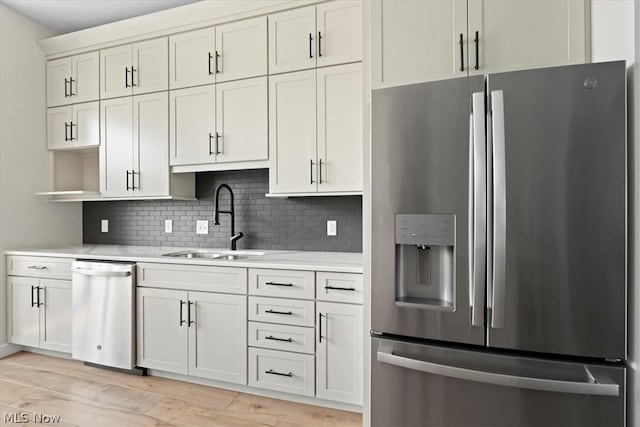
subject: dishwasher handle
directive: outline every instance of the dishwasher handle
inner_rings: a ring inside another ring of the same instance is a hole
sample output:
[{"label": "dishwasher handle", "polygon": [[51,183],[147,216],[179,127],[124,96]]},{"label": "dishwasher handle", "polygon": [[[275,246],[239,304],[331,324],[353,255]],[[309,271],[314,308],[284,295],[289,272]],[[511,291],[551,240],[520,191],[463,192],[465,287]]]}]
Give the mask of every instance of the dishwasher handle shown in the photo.
[{"label": "dishwasher handle", "polygon": [[71,272],[86,276],[101,277],[126,277],[131,276],[132,273],[129,271],[118,271],[100,270],[84,269],[75,267],[71,267]]}]

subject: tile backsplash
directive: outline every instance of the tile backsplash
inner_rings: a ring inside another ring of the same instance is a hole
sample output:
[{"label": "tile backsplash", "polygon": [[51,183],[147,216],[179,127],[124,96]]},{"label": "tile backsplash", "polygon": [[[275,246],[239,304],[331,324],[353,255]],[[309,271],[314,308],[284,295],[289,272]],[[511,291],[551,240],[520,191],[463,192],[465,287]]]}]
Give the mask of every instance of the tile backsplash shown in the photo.
[{"label": "tile backsplash", "polygon": [[[229,246],[230,226],[230,215],[221,214],[219,227],[213,224],[215,189],[219,183],[227,183],[233,189],[235,202],[236,232],[242,231],[245,235],[238,243],[238,249],[263,249],[362,252],[362,196],[325,196],[294,198],[268,198],[268,169],[251,170],[198,173],[196,177],[196,193],[198,200],[192,201],[159,200],[137,201],[104,201],[83,203],[83,240],[85,244],[117,244],[159,246],[208,247],[224,248]],[[209,234],[199,236],[195,231],[197,220],[209,220]],[[337,220],[337,236],[327,236],[327,220]],[[222,189],[220,197],[221,209],[229,210],[229,193]],[[164,223],[167,218],[173,220],[173,233],[164,233]],[[100,232],[101,219],[109,219],[109,233]]]}]

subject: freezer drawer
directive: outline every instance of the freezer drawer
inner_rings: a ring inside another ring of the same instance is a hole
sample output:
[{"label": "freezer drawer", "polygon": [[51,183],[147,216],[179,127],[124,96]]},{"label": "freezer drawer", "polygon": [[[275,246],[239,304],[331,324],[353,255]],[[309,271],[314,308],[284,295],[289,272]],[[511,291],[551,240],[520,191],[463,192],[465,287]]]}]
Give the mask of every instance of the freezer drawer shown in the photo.
[{"label": "freezer drawer", "polygon": [[625,426],[625,368],[617,366],[589,365],[534,358],[517,357],[443,347],[417,344],[374,338],[372,342],[371,415],[372,426]]}]

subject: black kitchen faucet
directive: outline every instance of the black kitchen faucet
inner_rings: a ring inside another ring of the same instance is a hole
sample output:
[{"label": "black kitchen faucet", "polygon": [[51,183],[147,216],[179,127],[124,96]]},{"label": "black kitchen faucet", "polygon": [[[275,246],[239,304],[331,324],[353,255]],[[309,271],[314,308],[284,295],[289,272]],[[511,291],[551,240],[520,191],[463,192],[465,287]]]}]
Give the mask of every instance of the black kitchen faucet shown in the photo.
[{"label": "black kitchen faucet", "polygon": [[[223,183],[217,186],[215,193],[215,206],[214,221],[214,225],[220,225],[219,218],[219,213],[228,214],[231,216],[231,226],[230,249],[232,250],[236,250],[237,241],[245,235],[241,232],[235,234],[235,222],[234,201],[234,197],[233,192],[229,185]],[[220,210],[219,205],[219,193],[222,188],[226,188],[230,195],[230,210]]]}]

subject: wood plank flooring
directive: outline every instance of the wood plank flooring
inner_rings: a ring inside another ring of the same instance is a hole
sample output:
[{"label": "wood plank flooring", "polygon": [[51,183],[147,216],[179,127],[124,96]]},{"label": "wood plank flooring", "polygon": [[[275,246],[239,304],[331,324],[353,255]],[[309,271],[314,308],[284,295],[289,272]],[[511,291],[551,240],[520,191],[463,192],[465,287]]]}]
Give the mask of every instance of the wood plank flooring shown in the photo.
[{"label": "wood plank flooring", "polygon": [[362,426],[361,414],[318,407],[236,392],[157,377],[141,377],[85,366],[81,362],[56,358],[33,353],[21,352],[0,360],[0,425],[36,426],[42,423],[26,423],[14,424],[5,420],[5,413],[29,413],[32,421],[34,414],[60,415],[58,426],[110,426],[125,427],[148,426],[264,426],[280,427],[309,426]]}]

